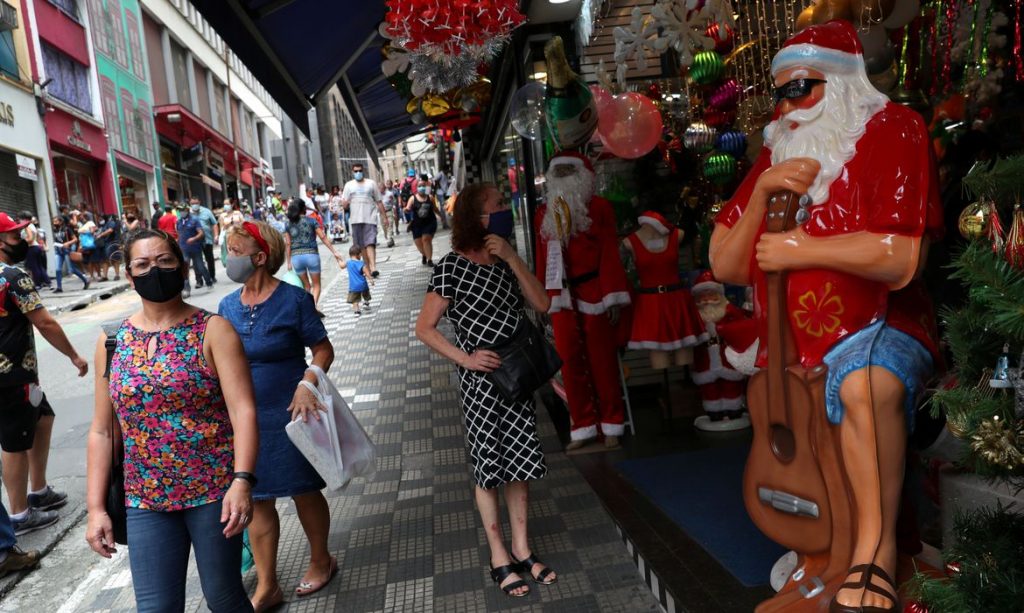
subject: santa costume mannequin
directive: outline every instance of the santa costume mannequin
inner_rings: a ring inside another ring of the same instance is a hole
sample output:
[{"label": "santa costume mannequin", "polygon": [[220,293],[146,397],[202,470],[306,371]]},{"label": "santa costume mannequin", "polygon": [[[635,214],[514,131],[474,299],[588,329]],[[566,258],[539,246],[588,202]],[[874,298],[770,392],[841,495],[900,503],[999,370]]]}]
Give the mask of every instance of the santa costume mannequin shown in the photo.
[{"label": "santa costume mannequin", "polygon": [[[695,350],[695,361],[690,373],[694,382],[698,385],[706,415],[698,417],[694,424],[698,429],[710,431],[736,430],[749,427],[750,422],[744,415],[744,394],[747,375],[733,367],[728,354],[735,356],[734,352],[728,352],[723,335],[730,327],[744,327],[749,337],[756,333],[750,325],[751,321],[740,309],[729,302],[724,293],[724,286],[716,281],[710,271],[704,271],[697,279],[692,290],[695,302],[710,339]],[[754,340],[751,338],[739,348],[745,349]]]},{"label": "santa costume mannequin", "polygon": [[576,152],[561,152],[551,160],[546,177],[546,204],[537,214],[537,274],[552,297],[551,314],[557,350],[563,362],[562,374],[572,423],[570,451],[578,450],[604,436],[604,449],[619,448],[619,438],[624,432],[624,401],[621,386],[614,327],[618,322],[621,307],[630,303],[627,279],[619,256],[615,217],[610,202],[594,194],[594,172],[589,160]]},{"label": "santa costume mannequin", "polygon": [[[835,450],[849,491],[827,489],[831,509],[849,509],[851,549],[839,554],[836,527],[824,563],[809,555],[810,567],[800,567],[776,598],[779,610],[804,603],[799,590],[816,581],[833,612],[898,611],[895,535],[907,434],[913,423],[913,409],[937,359],[932,310],[916,279],[924,263],[929,239],[941,237],[942,219],[928,135],[920,115],[888,101],[867,79],[861,43],[849,22],[835,21],[806,28],[788,40],[772,62],[778,118],[765,128],[765,146],[746,179],[719,214],[709,249],[715,277],[727,282],[753,286],[759,333],[758,366],[767,366],[767,273],[786,273],[782,294],[799,367],[815,372],[827,371],[823,386],[824,406],[828,438],[817,443]],[[765,233],[769,199],[779,192],[791,192],[801,197],[796,229]]]}]

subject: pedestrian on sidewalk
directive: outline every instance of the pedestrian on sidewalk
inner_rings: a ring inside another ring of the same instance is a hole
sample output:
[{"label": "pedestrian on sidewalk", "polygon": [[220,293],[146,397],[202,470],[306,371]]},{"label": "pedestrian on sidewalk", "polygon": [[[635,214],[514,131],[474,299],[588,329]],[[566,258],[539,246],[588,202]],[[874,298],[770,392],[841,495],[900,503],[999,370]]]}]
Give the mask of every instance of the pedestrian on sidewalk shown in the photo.
[{"label": "pedestrian on sidewalk", "polygon": [[[82,255],[84,268],[91,281],[100,281],[99,262],[102,258],[100,244],[97,238],[98,228],[91,212],[79,213],[79,223],[77,227],[77,232],[79,239],[80,252]],[[72,211],[72,219],[75,219],[75,211]]]},{"label": "pedestrian on sidewalk", "polygon": [[95,352],[95,411],[89,434],[87,452],[87,541],[92,549],[107,559],[116,551],[111,521],[106,511],[106,499],[114,439],[123,445],[129,561],[138,612],[184,611],[189,550],[193,547],[204,595],[211,611],[252,611],[241,579],[242,532],[250,520],[258,439],[252,381],[239,338],[228,321],[183,301],[182,292],[188,272],[180,246],[161,231],[143,230],[125,239],[126,276],[142,300],[142,308],[119,324],[107,378],[104,373],[107,364],[106,335],[101,333]]},{"label": "pedestrian on sidewalk", "polygon": [[[180,217],[177,224],[177,230],[178,242],[184,255],[186,269],[191,268],[195,269],[196,289],[204,287],[212,289],[213,281],[204,261],[203,247],[205,234],[197,214],[191,214],[197,207],[183,207],[180,211]],[[189,297],[191,293],[191,288],[186,275],[184,297]]]},{"label": "pedestrian on sidewalk", "polygon": [[120,264],[124,254],[120,253],[122,234],[122,228],[121,223],[116,214],[109,214],[104,221],[97,236],[97,246],[103,250],[103,259],[101,263],[101,281],[108,281],[108,267],[114,267],[114,281],[120,281]]},{"label": "pedestrian on sidewalk", "polygon": [[344,265],[340,255],[315,219],[305,214],[305,206],[302,200],[291,199],[288,206],[288,222],[283,238],[285,247],[284,257],[288,270],[293,270],[301,279],[304,289],[312,294],[314,305],[318,304],[321,291],[321,262],[316,242],[318,238],[329,249],[338,265],[343,268]]},{"label": "pedestrian on sidewalk", "polygon": [[362,250],[358,246],[352,245],[349,250],[350,258],[346,265],[348,278],[348,303],[352,305],[353,311],[356,316],[361,316],[360,306],[363,301],[369,311],[371,297],[368,280],[366,276],[364,264],[361,259]]},{"label": "pedestrian on sidewalk", "polygon": [[37,550],[24,551],[16,545],[16,538],[12,522],[5,507],[0,502],[0,578],[12,572],[35,568],[41,558],[41,553]]},{"label": "pedestrian on sidewalk", "polygon": [[313,363],[326,373],[334,359],[334,349],[309,293],[273,277],[285,260],[285,245],[281,235],[267,224],[247,222],[231,229],[227,237],[229,253],[226,271],[230,279],[245,285],[220,301],[219,313],[232,323],[240,335],[251,370],[257,401],[257,416],[260,433],[260,447],[256,469],[260,481],[252,492],[257,505],[248,531],[259,581],[251,601],[257,613],[280,604],[284,597],[277,576],[277,555],[280,536],[280,523],[275,504],[277,498],[291,496],[310,547],[310,563],[294,592],[302,598],[323,589],[337,571],[337,561],[328,551],[330,517],[328,504],[321,491],[326,483],[286,435],[285,426],[294,419],[321,419],[317,410],[323,410],[310,390],[299,382],[304,380],[316,385],[317,375],[306,370],[305,351],[311,349]]},{"label": "pedestrian on sidewalk", "polygon": [[237,208],[233,206],[231,199],[224,199],[223,204],[218,222],[222,239],[219,240],[221,252],[221,264],[226,266],[227,250],[226,236],[228,231],[234,226],[240,224],[244,221],[243,215]]},{"label": "pedestrian on sidewalk", "polygon": [[349,208],[351,215],[351,234],[353,244],[362,248],[367,268],[372,278],[379,277],[379,272],[376,267],[377,225],[382,223],[386,233],[389,228],[388,214],[384,209],[380,193],[375,182],[365,177],[363,164],[357,163],[352,165],[353,179],[345,184],[342,196],[344,205]]},{"label": "pedestrian on sidewalk", "polygon": [[88,364],[74,349],[58,322],[45,309],[30,277],[22,270],[12,265],[24,260],[29,246],[20,234],[27,222],[16,223],[5,213],[0,213],[0,295],[6,316],[0,318],[0,405],[0,447],[2,451],[2,478],[7,489],[15,535],[20,535],[52,525],[59,517],[53,510],[65,504],[67,496],[49,486],[46,479],[46,468],[54,417],[53,411],[39,387],[36,353],[33,330],[33,325],[51,345],[69,358],[82,378],[88,371]]},{"label": "pedestrian on sidewalk", "polygon": [[83,282],[83,291],[89,289],[89,281],[71,258],[71,254],[77,249],[78,238],[73,228],[67,223],[63,217],[59,216],[54,218],[52,223],[53,231],[54,249],[56,257],[56,281],[57,287],[53,292],[58,293],[63,292],[62,285],[64,263],[67,262],[71,272]]},{"label": "pedestrian on sidewalk", "polygon": [[[206,266],[213,283],[217,282],[215,265],[214,246],[219,240],[219,234],[222,230],[217,218],[209,208],[201,204],[199,198],[193,197],[190,201],[191,215],[198,219],[202,227],[204,235],[202,248]],[[199,285],[198,272],[196,280]]]},{"label": "pedestrian on sidewalk", "polygon": [[50,286],[51,282],[46,271],[45,251],[39,245],[38,228],[32,223],[33,215],[28,211],[22,211],[18,216],[20,222],[26,222],[20,236],[27,241],[29,247],[24,266],[28,269],[34,283],[35,289],[40,289]]},{"label": "pedestrian on sidewalk", "polygon": [[[475,483],[475,498],[490,550],[491,579],[509,596],[522,597],[531,591],[519,573],[530,576],[535,582],[546,585],[553,583],[558,577],[533,554],[527,539],[528,481],[544,477],[547,470],[536,427],[536,416],[533,400],[511,403],[501,398],[486,374],[501,366],[498,354],[477,347],[494,345],[510,338],[525,315],[523,299],[537,312],[547,312],[551,302],[543,286],[507,241],[514,226],[510,211],[493,184],[482,183],[468,186],[460,195],[453,219],[452,252],[443,257],[434,269],[415,329],[418,339],[458,366],[463,412]],[[503,485],[512,533],[511,552],[506,548],[501,528],[497,488]],[[456,334],[455,346],[436,327],[443,316],[451,322]]]},{"label": "pedestrian on sidewalk", "polygon": [[415,194],[411,196],[405,205],[405,210],[411,213],[413,219],[409,227],[416,246],[421,255],[421,261],[423,265],[433,267],[434,263],[432,259],[433,253],[432,241],[437,229],[438,204],[435,198],[430,192],[430,183],[426,175],[422,175]]}]

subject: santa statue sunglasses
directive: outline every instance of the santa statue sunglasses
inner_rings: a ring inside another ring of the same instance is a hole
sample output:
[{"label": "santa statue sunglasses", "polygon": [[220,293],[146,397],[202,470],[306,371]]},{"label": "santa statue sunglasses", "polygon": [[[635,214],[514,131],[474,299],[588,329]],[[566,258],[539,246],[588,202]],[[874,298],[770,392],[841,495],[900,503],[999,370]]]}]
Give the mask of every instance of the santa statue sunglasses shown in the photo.
[{"label": "santa statue sunglasses", "polygon": [[801,98],[810,94],[814,86],[818,84],[826,83],[828,81],[820,79],[801,78],[792,80],[774,89],[774,101],[777,106],[783,99],[796,99]]}]

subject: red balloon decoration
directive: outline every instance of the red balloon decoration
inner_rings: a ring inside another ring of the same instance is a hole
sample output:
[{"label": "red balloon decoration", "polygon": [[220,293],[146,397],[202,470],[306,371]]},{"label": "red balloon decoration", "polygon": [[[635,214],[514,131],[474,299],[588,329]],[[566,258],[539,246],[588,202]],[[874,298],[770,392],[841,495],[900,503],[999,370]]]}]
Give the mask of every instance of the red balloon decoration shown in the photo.
[{"label": "red balloon decoration", "polygon": [[634,92],[614,96],[610,114],[602,118],[599,110],[599,134],[602,142],[607,150],[619,158],[632,159],[641,157],[655,148],[661,139],[663,127],[662,117],[654,103],[644,95]]},{"label": "red balloon decoration", "polygon": [[387,0],[388,12],[385,17],[387,33],[407,50],[428,54],[459,55],[465,51],[480,59],[497,44],[506,40],[512,30],[525,22],[526,16],[519,12],[519,0]]}]

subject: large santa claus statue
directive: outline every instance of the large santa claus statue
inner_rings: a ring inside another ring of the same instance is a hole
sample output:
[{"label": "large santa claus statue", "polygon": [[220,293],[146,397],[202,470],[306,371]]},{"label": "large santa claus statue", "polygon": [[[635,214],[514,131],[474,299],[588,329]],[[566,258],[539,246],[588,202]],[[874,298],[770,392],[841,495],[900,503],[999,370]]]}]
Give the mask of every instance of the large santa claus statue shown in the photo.
[{"label": "large santa claus statue", "polygon": [[704,271],[698,278],[692,289],[693,297],[709,337],[707,342],[698,346],[695,352],[691,375],[701,394],[703,408],[706,414],[695,421],[695,428],[712,431],[733,430],[749,427],[749,421],[744,415],[744,397],[747,374],[736,369],[730,359],[737,360],[741,357],[750,357],[749,353],[743,354],[753,343],[756,332],[751,319],[739,308],[729,302],[724,293],[724,286],[715,279],[711,271]]},{"label": "large santa claus statue", "polygon": [[[801,553],[801,563],[781,592],[762,610],[823,610],[829,600],[830,611],[898,611],[895,524],[899,505],[907,435],[912,426],[916,398],[926,385],[937,357],[932,308],[917,279],[930,241],[941,237],[942,219],[928,135],[920,115],[891,102],[868,82],[861,43],[850,22],[833,21],[805,28],[787,41],[771,63],[777,118],[764,129],[765,146],[744,182],[718,215],[710,246],[711,267],[720,281],[753,286],[760,341],[757,362],[763,373],[752,379],[749,402],[755,433],[743,488],[748,511],[763,531],[786,525],[772,534]],[[810,432],[813,465],[798,478],[759,482],[756,473],[785,473],[808,447],[800,437]],[[784,423],[809,413],[815,415],[812,427],[783,433]],[[831,525],[807,514],[827,504]],[[787,396],[804,407],[778,401],[795,388],[810,392]],[[786,207],[797,206],[795,227],[789,226]],[[832,539],[817,538],[819,527],[832,526]],[[806,549],[813,537],[824,549]],[[772,419],[761,421],[763,405]],[[768,452],[755,459],[754,448]]]},{"label": "large santa claus statue", "polygon": [[554,330],[556,348],[563,362],[562,374],[571,418],[571,441],[566,451],[577,451],[603,437],[603,449],[620,447],[619,437],[624,433],[624,402],[620,381],[615,327],[622,307],[630,303],[627,278],[619,256],[615,216],[611,204],[594,193],[595,176],[590,160],[576,152],[561,152],[551,159],[546,176],[546,204],[537,214],[537,273],[552,299],[550,311]]}]

